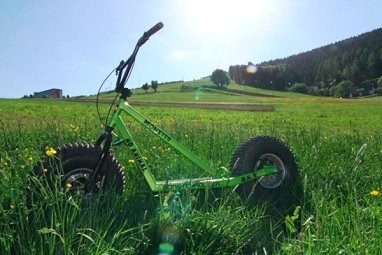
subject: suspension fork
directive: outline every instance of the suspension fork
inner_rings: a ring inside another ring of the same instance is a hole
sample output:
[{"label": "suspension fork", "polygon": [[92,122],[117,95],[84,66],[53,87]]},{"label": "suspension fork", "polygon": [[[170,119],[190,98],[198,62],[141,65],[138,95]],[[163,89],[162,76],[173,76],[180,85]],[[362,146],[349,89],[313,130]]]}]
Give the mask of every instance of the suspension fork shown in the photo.
[{"label": "suspension fork", "polygon": [[101,155],[98,161],[97,165],[89,179],[89,180],[85,185],[85,192],[94,192],[95,190],[96,181],[100,176],[100,170],[102,165],[104,164],[105,160],[110,148],[112,139],[112,127],[108,126],[107,126],[104,133],[100,135],[95,144],[97,146],[101,147],[102,143],[103,144],[102,151]]}]

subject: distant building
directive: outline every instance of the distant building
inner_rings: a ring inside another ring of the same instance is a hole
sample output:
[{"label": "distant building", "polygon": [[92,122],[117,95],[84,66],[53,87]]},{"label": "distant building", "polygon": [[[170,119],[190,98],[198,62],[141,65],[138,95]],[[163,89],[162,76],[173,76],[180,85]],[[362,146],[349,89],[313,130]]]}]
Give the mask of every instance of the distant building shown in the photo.
[{"label": "distant building", "polygon": [[54,88],[52,89],[51,89],[39,92],[35,92],[33,96],[35,98],[62,98],[63,93],[62,90],[63,89],[58,89]]}]

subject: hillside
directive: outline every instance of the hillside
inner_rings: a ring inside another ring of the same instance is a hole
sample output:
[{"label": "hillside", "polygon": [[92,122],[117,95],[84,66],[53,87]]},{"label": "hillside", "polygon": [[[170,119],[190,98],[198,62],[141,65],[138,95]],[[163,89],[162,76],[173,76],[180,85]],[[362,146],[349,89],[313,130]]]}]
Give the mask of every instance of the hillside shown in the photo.
[{"label": "hillside", "polygon": [[244,84],[256,87],[282,91],[292,89],[294,84],[305,84],[305,90],[299,91],[320,95],[334,95],[336,91],[332,89],[342,81],[349,81],[351,85],[346,94],[354,96],[376,93],[378,78],[382,76],[382,28],[372,31],[306,52],[291,56],[286,58],[267,61],[262,63],[256,64],[255,72],[247,72],[248,65],[233,65],[229,67],[229,76],[239,84]]},{"label": "hillside", "polygon": [[[151,88],[145,92],[142,88],[132,90],[132,95],[128,100],[129,104],[136,106],[161,107],[191,108],[210,109],[245,111],[283,111],[286,109],[290,110],[290,104],[294,110],[305,109],[309,106],[321,108],[324,105],[329,105],[338,104],[338,102],[344,102],[341,104],[349,104],[348,100],[343,100],[330,97],[320,97],[286,91],[279,91],[260,89],[255,87],[239,85],[232,81],[226,90],[211,89],[211,85],[209,79],[204,79],[186,82],[181,82],[164,85],[160,85],[155,93]],[[109,103],[115,98],[116,93],[112,91],[99,94],[100,102]],[[354,102],[354,105],[373,102],[380,104],[382,97],[359,99]],[[97,96],[77,98],[71,98],[70,100],[75,100],[90,102],[95,102]],[[229,92],[234,90],[235,93]]]},{"label": "hillside", "polygon": [[[270,105],[277,104],[287,99],[310,98],[309,96],[298,93],[286,92],[263,89],[247,86],[239,85],[232,81],[225,89],[218,89],[215,85],[214,87],[208,78],[185,82],[179,82],[159,86],[156,93],[151,88],[145,91],[141,88],[132,89],[132,96],[128,99],[129,103],[139,105],[143,103],[159,104],[157,103],[167,104],[171,103],[204,105],[208,104],[231,105]],[[111,101],[116,95],[114,91],[101,93],[98,98],[105,101]],[[82,99],[96,100],[96,95],[88,97],[83,97]]]}]

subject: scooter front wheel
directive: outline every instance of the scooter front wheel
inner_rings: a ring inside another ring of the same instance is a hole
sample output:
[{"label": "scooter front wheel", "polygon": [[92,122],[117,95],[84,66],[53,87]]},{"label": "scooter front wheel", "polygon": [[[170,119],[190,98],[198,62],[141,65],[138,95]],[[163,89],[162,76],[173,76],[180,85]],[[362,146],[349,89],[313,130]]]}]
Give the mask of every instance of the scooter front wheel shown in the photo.
[{"label": "scooter front wheel", "polygon": [[98,146],[92,144],[78,143],[66,145],[57,149],[55,155],[46,156],[41,163],[37,164],[33,169],[32,174],[29,179],[28,203],[33,204],[44,195],[44,192],[54,192],[54,189],[59,189],[66,192],[74,193],[86,196],[98,193],[102,190],[112,190],[120,195],[123,191],[125,183],[125,179],[122,167],[112,154],[107,153],[104,161],[99,170],[99,178],[95,181],[93,190],[86,191],[85,187],[96,168],[102,155],[102,149]]}]

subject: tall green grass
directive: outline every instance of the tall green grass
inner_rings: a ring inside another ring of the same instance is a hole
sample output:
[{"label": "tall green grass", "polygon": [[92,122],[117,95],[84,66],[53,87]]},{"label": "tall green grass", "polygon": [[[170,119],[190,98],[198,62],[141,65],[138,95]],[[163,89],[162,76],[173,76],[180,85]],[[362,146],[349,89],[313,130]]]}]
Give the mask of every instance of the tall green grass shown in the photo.
[{"label": "tall green grass", "polygon": [[[261,102],[275,106],[276,112],[239,112],[214,110],[141,107],[141,111],[175,138],[189,147],[213,166],[228,165],[233,150],[244,140],[256,134],[268,134],[278,137],[287,143],[296,155],[306,196],[297,217],[282,215],[277,220],[271,219],[262,205],[250,207],[231,190],[214,191],[172,193],[154,196],[145,186],[143,178],[125,147],[115,147],[113,152],[125,167],[127,180],[126,190],[121,198],[109,193],[97,198],[85,200],[69,196],[62,188],[50,193],[48,189],[45,197],[31,208],[26,206],[26,179],[34,165],[39,161],[47,146],[56,146],[79,141],[94,142],[102,130],[93,105],[47,100],[0,100],[0,254],[157,254],[160,248],[184,250],[188,254],[381,254],[380,242],[382,234],[382,196],[369,194],[374,190],[382,190],[382,131],[380,98],[355,100],[324,99],[305,97],[291,99],[281,98],[256,98]],[[163,179],[204,176],[203,173],[134,123],[128,123],[150,165],[155,168],[155,174]],[[102,106],[102,111],[107,112],[106,106]]]}]

